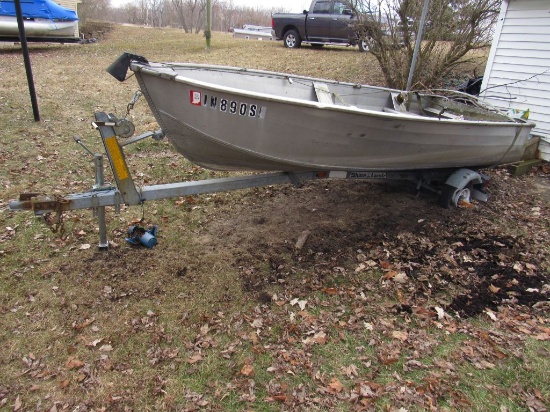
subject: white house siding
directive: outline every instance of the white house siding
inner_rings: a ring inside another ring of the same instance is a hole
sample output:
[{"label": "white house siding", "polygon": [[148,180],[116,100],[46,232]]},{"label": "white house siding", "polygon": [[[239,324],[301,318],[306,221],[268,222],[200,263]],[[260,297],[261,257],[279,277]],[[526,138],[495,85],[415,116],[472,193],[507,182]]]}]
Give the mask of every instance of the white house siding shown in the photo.
[{"label": "white house siding", "polygon": [[487,102],[502,109],[516,109],[520,111],[529,110],[529,119],[538,124],[534,132],[550,138],[550,0],[504,0],[482,85],[481,97]]}]

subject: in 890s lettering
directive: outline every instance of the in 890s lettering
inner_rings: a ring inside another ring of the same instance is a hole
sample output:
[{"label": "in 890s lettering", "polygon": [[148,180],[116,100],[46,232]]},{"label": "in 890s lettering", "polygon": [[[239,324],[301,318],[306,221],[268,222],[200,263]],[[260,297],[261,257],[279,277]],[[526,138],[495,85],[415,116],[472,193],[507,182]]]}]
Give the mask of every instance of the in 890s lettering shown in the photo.
[{"label": "in 890s lettering", "polygon": [[218,96],[205,94],[195,91],[191,91],[190,96],[190,103],[193,105],[216,110],[225,113],[256,118],[264,118],[266,110],[266,108],[259,105],[220,98]]}]

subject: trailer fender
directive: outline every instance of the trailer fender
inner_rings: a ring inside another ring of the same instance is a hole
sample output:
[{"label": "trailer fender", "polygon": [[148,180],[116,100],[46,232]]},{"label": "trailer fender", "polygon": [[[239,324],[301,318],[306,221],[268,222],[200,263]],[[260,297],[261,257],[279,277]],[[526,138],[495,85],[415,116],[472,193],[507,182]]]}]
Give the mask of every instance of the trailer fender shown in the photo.
[{"label": "trailer fender", "polygon": [[450,175],[444,183],[448,185],[459,189],[465,188],[471,181],[474,184],[479,184],[483,183],[482,175],[470,169],[462,168],[457,170]]},{"label": "trailer fender", "polygon": [[448,208],[451,206],[458,206],[462,203],[467,203],[469,204],[472,198],[481,201],[487,201],[489,197],[487,193],[483,191],[482,186],[488,179],[488,177],[470,169],[462,168],[452,173],[447,179],[443,185],[441,193],[440,202],[441,206]]}]

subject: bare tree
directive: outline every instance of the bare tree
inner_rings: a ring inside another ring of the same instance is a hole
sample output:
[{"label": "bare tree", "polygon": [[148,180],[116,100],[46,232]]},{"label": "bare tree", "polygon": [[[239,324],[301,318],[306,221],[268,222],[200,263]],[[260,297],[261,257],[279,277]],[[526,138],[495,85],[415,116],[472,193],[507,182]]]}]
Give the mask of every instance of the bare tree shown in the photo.
[{"label": "bare tree", "polygon": [[186,33],[194,32],[197,33],[204,27],[204,23],[206,7],[206,0],[170,0],[178,19],[179,25],[184,29]]},{"label": "bare tree", "polygon": [[[106,20],[159,27],[169,26],[181,28],[187,33],[198,33],[205,28],[206,10],[206,0],[134,0],[119,8],[111,8],[108,0],[84,0],[78,10],[95,20]],[[270,25],[272,12],[281,10],[281,7],[270,10],[258,7],[257,8],[236,6],[233,0],[212,0],[212,31],[228,31],[234,27],[240,27],[244,24]]]},{"label": "bare tree", "polygon": [[117,22],[122,23],[140,24],[144,24],[142,20],[142,14],[140,10],[136,5],[132,4],[127,4],[121,8],[121,12],[115,12],[116,20]]},{"label": "bare tree", "polygon": [[148,0],[148,19],[147,24],[148,24],[154,27],[161,27],[164,25],[163,18],[163,14],[164,10],[165,2],[164,0]]},{"label": "bare tree", "polygon": [[134,16],[135,20],[132,23],[136,24],[147,25],[148,19],[148,0],[138,0],[135,4],[135,11]]},{"label": "bare tree", "polygon": [[170,0],[176,15],[179,25],[183,28],[186,33],[189,33],[191,29],[188,24],[187,11],[186,2],[182,0]]},{"label": "bare tree", "polygon": [[108,20],[109,13],[110,7],[110,0],[82,0],[78,7],[78,12],[79,18],[83,24],[84,23],[89,20]]},{"label": "bare tree", "polygon": [[228,0],[217,4],[217,8],[213,6],[214,25],[218,30],[223,31],[228,31],[235,27],[234,20],[236,13],[236,9],[233,4],[233,0]]},{"label": "bare tree", "polygon": [[[413,80],[413,89],[423,89],[439,86],[444,78],[459,66],[470,61],[468,55],[471,51],[486,47],[491,41],[493,27],[500,8],[500,0],[431,0],[424,30],[424,34]],[[409,70],[412,61],[416,36],[419,31],[420,18],[424,0],[352,0],[350,3],[357,16],[356,23],[358,32],[365,38],[371,52],[379,62],[388,86],[401,89],[405,89]]]}]

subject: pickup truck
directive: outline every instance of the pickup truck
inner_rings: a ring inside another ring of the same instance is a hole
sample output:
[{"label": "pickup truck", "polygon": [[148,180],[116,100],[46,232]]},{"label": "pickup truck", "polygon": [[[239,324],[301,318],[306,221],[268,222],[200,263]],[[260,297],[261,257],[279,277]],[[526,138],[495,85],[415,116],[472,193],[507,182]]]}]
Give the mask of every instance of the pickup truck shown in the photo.
[{"label": "pickup truck", "polygon": [[284,45],[289,48],[298,48],[303,43],[309,43],[315,47],[321,47],[326,44],[333,44],[351,46],[357,45],[360,51],[368,51],[368,42],[361,40],[354,23],[355,16],[348,4],[344,1],[332,0],[312,0],[309,11],[305,10],[301,13],[276,13],[272,15],[272,30],[276,39],[284,41]]}]

